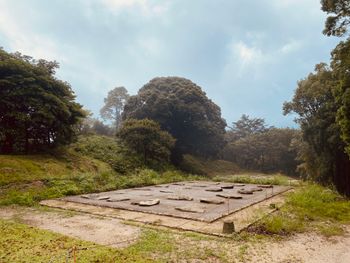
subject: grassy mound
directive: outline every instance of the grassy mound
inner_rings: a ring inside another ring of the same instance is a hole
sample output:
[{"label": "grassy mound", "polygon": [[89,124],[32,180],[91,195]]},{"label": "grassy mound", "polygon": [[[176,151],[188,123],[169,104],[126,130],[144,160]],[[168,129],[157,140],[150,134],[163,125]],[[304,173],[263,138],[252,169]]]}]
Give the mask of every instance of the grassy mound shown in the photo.
[{"label": "grassy mound", "polygon": [[87,157],[82,156],[71,151],[64,151],[64,153],[60,152],[50,155],[0,155],[0,187],[10,184],[23,184],[35,181],[45,180],[49,178],[62,179],[68,177],[73,177],[79,174],[113,172],[109,165],[100,161]]},{"label": "grassy mound", "polygon": [[124,174],[129,172],[135,169],[143,166],[140,156],[135,153],[129,149],[118,140],[116,138],[104,136],[92,135],[90,136],[81,136],[76,143],[72,144],[71,148],[82,155],[91,157],[109,164],[116,172]]},{"label": "grassy mound", "polygon": [[194,174],[208,175],[227,174],[231,174],[236,173],[240,170],[238,166],[235,164],[231,162],[223,160],[207,160],[197,157],[190,155],[184,155],[184,158],[181,164],[180,163],[180,168],[184,171]]},{"label": "grassy mound", "polygon": [[[36,204],[41,200],[85,193],[98,192],[139,186],[143,186],[184,180],[189,179],[197,179],[197,177],[187,175],[172,168],[161,172],[141,167],[140,169],[136,167],[140,165],[131,164],[136,155],[127,155],[122,147],[111,138],[95,136],[80,139],[77,143],[68,148],[64,148],[52,155],[29,155],[25,156],[7,155],[0,155],[0,205],[8,205],[12,204],[27,205],[31,206]],[[116,170],[122,170],[123,174],[117,173]],[[115,157],[113,154],[114,150],[116,153]],[[88,156],[84,155],[89,152]],[[100,160],[92,158],[92,156]]]}]

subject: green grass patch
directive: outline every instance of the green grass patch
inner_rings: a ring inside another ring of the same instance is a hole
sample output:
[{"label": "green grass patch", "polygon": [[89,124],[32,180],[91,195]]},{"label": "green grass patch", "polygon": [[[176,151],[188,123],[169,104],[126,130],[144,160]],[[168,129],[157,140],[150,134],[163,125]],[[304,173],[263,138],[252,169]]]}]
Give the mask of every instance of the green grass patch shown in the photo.
[{"label": "green grass patch", "polygon": [[10,184],[23,184],[47,179],[48,178],[54,178],[61,179],[85,173],[99,173],[112,171],[109,165],[100,161],[87,157],[82,156],[71,151],[65,151],[65,154],[49,155],[0,155],[0,187]]},{"label": "green grass patch", "polygon": [[290,185],[295,186],[300,185],[300,182],[282,174],[276,173],[278,174],[252,174],[246,173],[248,174],[243,174],[223,175],[219,175],[212,178],[213,181],[222,181],[234,183],[254,184],[275,185]]},{"label": "green grass patch", "polygon": [[209,245],[199,246],[197,240],[190,239],[180,234],[175,234],[169,231],[158,230],[143,228],[140,239],[134,244],[124,249],[116,249],[72,238],[48,231],[28,226],[20,223],[4,220],[0,220],[0,229],[1,233],[0,240],[0,262],[51,262],[66,262],[68,254],[68,263],[73,261],[72,254],[68,252],[75,246],[77,249],[77,262],[99,262],[103,263],[114,262],[194,262],[200,259],[205,263],[214,259],[220,262],[229,262],[227,259],[227,254],[224,248],[217,247],[213,248]]},{"label": "green grass patch", "polygon": [[180,169],[186,172],[193,174],[207,175],[226,174],[231,174],[239,172],[239,167],[235,164],[231,162],[223,160],[209,160],[198,157],[196,157],[192,155],[187,154],[183,156],[183,160],[180,165]]},{"label": "green grass patch", "polygon": [[90,136],[83,136],[79,137],[78,141],[70,146],[75,151],[83,155],[91,157],[109,164],[117,173],[125,174],[137,168],[143,168],[142,158],[123,144],[121,141],[114,137],[101,136],[95,135]]},{"label": "green grass patch", "polygon": [[96,244],[75,239],[51,232],[4,220],[0,220],[0,262],[10,262],[14,263],[19,262],[66,262],[67,257],[72,262],[72,254],[68,251],[75,246],[77,249],[88,248],[87,250],[77,250],[77,262],[88,262],[154,262],[151,258],[144,254],[134,253],[130,253],[130,251],[119,250],[96,245]]},{"label": "green grass patch", "polygon": [[314,184],[309,184],[296,190],[287,196],[285,205],[277,212],[263,219],[251,228],[251,230],[268,234],[286,235],[297,232],[302,232],[311,230],[315,230],[320,233],[326,236],[339,235],[344,233],[341,224],[346,224],[350,223],[350,201],[344,198],[337,193],[327,188]]},{"label": "green grass patch", "polygon": [[90,173],[71,175],[64,177],[65,178],[48,177],[40,183],[35,182],[24,185],[14,185],[1,189],[0,194],[0,205],[6,205],[15,204],[29,206],[35,205],[42,200],[47,199],[57,198],[69,195],[74,195],[86,193],[107,191],[134,187],[147,186],[156,184],[167,183],[186,180],[199,180],[204,178],[198,176],[188,175],[176,170],[171,170],[163,172],[160,172],[149,169],[139,169],[128,175],[119,175],[112,171],[99,173]]}]

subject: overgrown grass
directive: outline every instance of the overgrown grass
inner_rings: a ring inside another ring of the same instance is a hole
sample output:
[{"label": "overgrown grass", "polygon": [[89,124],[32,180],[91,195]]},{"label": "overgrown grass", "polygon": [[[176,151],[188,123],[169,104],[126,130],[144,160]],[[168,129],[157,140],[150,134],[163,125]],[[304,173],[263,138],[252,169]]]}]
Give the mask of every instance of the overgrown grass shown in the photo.
[{"label": "overgrown grass", "polygon": [[78,262],[155,262],[143,254],[131,253],[125,251],[109,248],[102,246],[95,246],[96,244],[75,239],[51,232],[4,220],[0,220],[0,228],[1,232],[0,239],[0,262],[9,262],[13,263],[20,262],[66,262],[67,256],[69,260],[72,261],[72,255],[67,252],[75,246],[78,248],[87,247],[91,249],[78,251],[77,256]]},{"label": "overgrown grass", "polygon": [[116,172],[120,173],[125,174],[137,168],[143,168],[142,158],[134,152],[129,149],[120,141],[115,138],[104,136],[92,135],[90,136],[83,136],[79,137],[78,141],[70,146],[73,150],[83,155],[91,157],[109,164]]},{"label": "overgrown grass", "polygon": [[208,175],[210,176],[218,174],[231,174],[239,172],[239,167],[235,164],[231,162],[223,160],[208,160],[186,154],[183,159],[182,164],[181,162],[180,167],[183,171],[194,174]]},{"label": "overgrown grass", "polygon": [[164,172],[159,172],[148,169],[140,169],[129,175],[118,175],[112,171],[100,173],[90,173],[74,175],[70,175],[64,178],[47,178],[39,184],[37,182],[23,186],[24,185],[11,185],[11,187],[4,188],[0,190],[0,205],[7,205],[14,204],[30,206],[35,205],[42,200],[61,197],[69,195],[73,195],[86,193],[107,191],[111,190],[127,188],[141,186],[145,186],[163,183],[167,183],[185,180],[198,180],[203,178],[196,176],[188,175],[176,170],[171,170]]},{"label": "overgrown grass", "polygon": [[[215,248],[208,246],[198,246],[198,242],[181,235],[175,234],[168,231],[147,229],[147,228],[142,229],[141,237],[136,243],[124,249],[120,249],[110,248],[92,243],[79,240],[48,231],[27,226],[20,223],[4,220],[0,220],[0,229],[2,234],[0,236],[0,262],[66,262],[67,256],[70,263],[72,260],[72,254],[68,253],[73,247],[77,248],[76,256],[78,262],[99,262],[103,263],[114,262],[198,262],[199,258],[203,262],[207,262],[214,258],[220,262],[226,262],[226,254],[223,248]],[[215,238],[211,239],[215,242]]]},{"label": "overgrown grass", "polygon": [[111,172],[112,170],[109,165],[97,160],[77,154],[65,148],[64,153],[56,152],[51,155],[0,155],[0,187],[9,184],[23,184],[39,180],[44,180],[48,178],[55,178],[60,179],[85,173],[96,173]]},{"label": "overgrown grass", "polygon": [[327,188],[314,184],[309,184],[302,187],[287,196],[286,203],[278,212],[261,220],[257,225],[253,226],[253,230],[271,234],[285,235],[297,232],[301,232],[311,230],[315,230],[326,236],[338,235],[344,233],[341,224],[350,224],[350,202],[335,192]]},{"label": "overgrown grass", "polygon": [[276,173],[278,174],[271,174],[267,175],[265,174],[248,173],[244,174],[222,175],[215,176],[211,179],[214,181],[224,181],[234,183],[256,184],[275,185],[288,185],[297,186],[301,184],[301,182],[300,182],[282,174]]}]

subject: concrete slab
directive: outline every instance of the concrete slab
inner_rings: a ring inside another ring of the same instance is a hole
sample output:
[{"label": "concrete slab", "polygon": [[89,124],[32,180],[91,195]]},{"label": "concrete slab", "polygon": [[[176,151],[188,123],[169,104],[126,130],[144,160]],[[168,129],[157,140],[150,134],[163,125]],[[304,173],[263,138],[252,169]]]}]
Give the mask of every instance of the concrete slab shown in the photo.
[{"label": "concrete slab", "polygon": [[[51,207],[70,210],[92,214],[111,218],[115,218],[127,221],[132,221],[138,223],[187,231],[191,231],[218,236],[226,236],[222,232],[224,221],[229,220],[234,221],[236,232],[239,232],[255,222],[262,217],[265,216],[274,211],[284,203],[284,194],[282,193],[245,208],[223,217],[213,222],[203,222],[189,219],[179,218],[171,216],[160,215],[121,209],[104,207],[61,200],[45,200],[39,204]],[[274,207],[270,205],[274,203]]]},{"label": "concrete slab", "polygon": [[[101,207],[105,207],[159,215],[163,215],[205,222],[212,222],[247,207],[272,197],[289,189],[287,186],[274,186],[270,188],[266,187],[249,184],[244,185],[240,184],[239,186],[233,184],[214,182],[192,181],[194,182],[182,182],[135,188],[112,191],[95,194],[72,196],[61,199],[63,201],[73,202]],[[159,200],[156,205],[148,206],[139,206],[140,202],[152,202],[152,200]],[[203,200],[217,200],[221,198],[222,202],[200,202]],[[252,193],[248,195],[242,194],[245,190]],[[228,196],[241,197],[240,199],[232,199]]]}]

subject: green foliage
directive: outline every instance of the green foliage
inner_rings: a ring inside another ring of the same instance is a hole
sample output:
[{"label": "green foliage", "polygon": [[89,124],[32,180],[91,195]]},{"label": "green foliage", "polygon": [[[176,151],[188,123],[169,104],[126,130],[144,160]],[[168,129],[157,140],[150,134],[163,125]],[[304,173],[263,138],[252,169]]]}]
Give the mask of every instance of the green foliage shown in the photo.
[{"label": "green foliage", "polygon": [[288,195],[287,198],[286,203],[278,212],[271,216],[265,218],[252,228],[265,233],[282,235],[309,230],[316,230],[327,236],[342,234],[343,232],[340,224],[350,222],[350,202],[342,197],[337,193],[331,190],[315,184],[311,184],[303,187]]},{"label": "green foliage", "polygon": [[149,118],[159,123],[163,129],[169,132],[176,140],[176,144],[172,156],[173,162],[179,162],[183,153],[185,153],[207,157],[216,156],[223,147],[226,122],[221,117],[221,109],[209,99],[199,86],[187,79],[176,77],[163,77],[161,78],[155,78],[141,88],[136,96],[132,96],[128,101],[124,108],[123,119],[125,120],[129,118],[140,119]]},{"label": "green foliage", "polygon": [[349,74],[350,62],[350,40],[347,41],[339,43],[332,53],[332,63],[331,65],[334,73],[339,81],[336,89],[334,92],[336,101],[339,105],[337,116],[337,120],[339,124],[341,131],[341,136],[343,140],[346,144],[346,150],[350,158],[350,78]]},{"label": "green foliage", "polygon": [[[126,175],[119,175],[107,164],[91,158],[82,156],[73,152],[65,150],[63,155],[61,154],[56,157],[51,155],[44,156],[40,155],[12,156],[0,155],[0,205],[5,205],[16,204],[30,206],[35,205],[41,200],[86,193],[107,191],[111,190],[134,187],[158,184],[186,180],[200,180],[200,177],[186,175],[169,167],[165,172],[159,172],[149,169],[136,169],[132,168]],[[125,162],[125,158],[120,161]]]},{"label": "green foliage", "polygon": [[234,162],[243,169],[254,170],[264,172],[282,172],[291,175],[296,174],[296,170],[298,163],[296,160],[296,150],[292,146],[292,141],[298,136],[299,131],[287,128],[264,128],[263,119],[245,119],[243,123],[258,123],[257,127],[249,127],[252,125],[243,125],[242,123],[233,130],[229,132],[228,142],[223,151],[224,159]]},{"label": "green foliage", "polygon": [[315,220],[319,219],[328,220],[332,220],[342,222],[350,222],[350,202],[343,198],[336,192],[318,185],[313,184],[300,189],[294,193],[290,195],[286,203],[293,211],[298,217],[310,220]]},{"label": "green foliage", "polygon": [[296,181],[292,181],[289,179],[291,178],[281,174],[274,174],[270,175],[262,174],[256,175],[258,174],[254,174],[244,173],[242,174],[238,173],[240,174],[230,175],[218,175],[212,178],[213,181],[222,181],[234,183],[253,184],[274,185],[290,185],[299,186],[299,183]]},{"label": "green foliage", "polygon": [[193,174],[206,175],[229,174],[233,174],[239,171],[240,169],[236,164],[229,161],[221,160],[208,160],[190,155],[186,154],[183,158],[182,162],[180,163],[179,168],[184,171]]},{"label": "green foliage", "polygon": [[39,185],[41,181],[52,178],[56,178],[57,180],[71,176],[73,177],[82,174],[107,173],[114,171],[106,164],[97,160],[82,156],[73,152],[73,151],[65,149],[63,154],[56,152],[55,155],[0,155],[0,187],[7,185],[22,187],[26,185],[38,181]]},{"label": "green foliage", "polygon": [[167,131],[162,131],[159,124],[154,121],[147,119],[138,120],[132,119],[127,119],[123,124],[123,125],[118,132],[117,135],[127,146],[142,156],[145,164],[152,164],[152,161],[160,162],[160,163],[169,161],[171,150],[175,144],[175,140]]},{"label": "green foliage", "polygon": [[298,156],[306,163],[300,167],[306,169],[304,173],[308,175],[310,178],[326,184],[334,183],[340,192],[350,194],[348,179],[350,168],[350,160],[344,153],[344,144],[340,137],[340,128],[339,123],[336,119],[336,115],[339,108],[339,104],[335,96],[336,89],[339,82],[334,73],[326,64],[322,63],[315,66],[315,73],[310,73],[307,78],[298,82],[298,86],[292,101],[284,104],[284,108],[285,114],[292,112],[299,114],[296,120],[300,125],[302,130],[302,138],[299,142]]},{"label": "green foliage", "polygon": [[230,127],[230,129],[226,134],[228,141],[234,141],[254,134],[258,134],[263,133],[272,128],[267,126],[264,119],[262,118],[251,118],[247,115],[243,114],[239,120],[233,123],[232,127]]},{"label": "green foliage", "polygon": [[108,92],[108,96],[104,100],[105,105],[101,108],[100,113],[101,117],[105,120],[109,120],[113,121],[115,126],[114,126],[117,131],[121,124],[121,115],[123,111],[125,105],[129,97],[128,91],[123,87],[117,87],[112,90]]},{"label": "green foliage", "polygon": [[328,15],[323,32],[325,34],[328,36],[343,36],[347,31],[350,24],[350,0],[321,0],[322,10],[328,14]]},{"label": "green foliage", "polygon": [[71,146],[74,150],[82,154],[91,157],[109,164],[116,172],[124,174],[132,171],[135,169],[143,166],[142,159],[139,155],[132,151],[119,140],[113,137],[101,136],[94,135],[90,136],[79,136],[78,141]]},{"label": "green foliage", "polygon": [[142,250],[135,253],[136,251],[121,250],[95,244],[91,242],[83,241],[48,231],[27,226],[23,224],[0,220],[0,229],[1,233],[0,240],[0,262],[25,262],[39,262],[62,262],[66,260],[67,256],[67,252],[75,246],[77,249],[87,247],[92,249],[78,250],[76,255],[79,263],[96,262],[155,262],[151,259],[151,255]]},{"label": "green foliage", "polygon": [[100,120],[95,118],[87,117],[81,123],[78,128],[79,132],[79,135],[95,135],[110,136],[114,136],[116,131],[115,132],[115,128],[111,127],[110,126],[105,124],[101,121]]},{"label": "green foliage", "polygon": [[62,144],[70,143],[74,139],[75,133],[75,126],[85,115],[81,105],[74,101],[75,97],[71,88],[68,83],[58,80],[55,76],[55,69],[59,67],[57,62],[50,62],[43,60],[36,61],[28,56],[22,56],[20,53],[10,54],[1,49],[0,51],[0,152],[4,153],[21,152],[38,151],[48,147],[53,147]]}]

